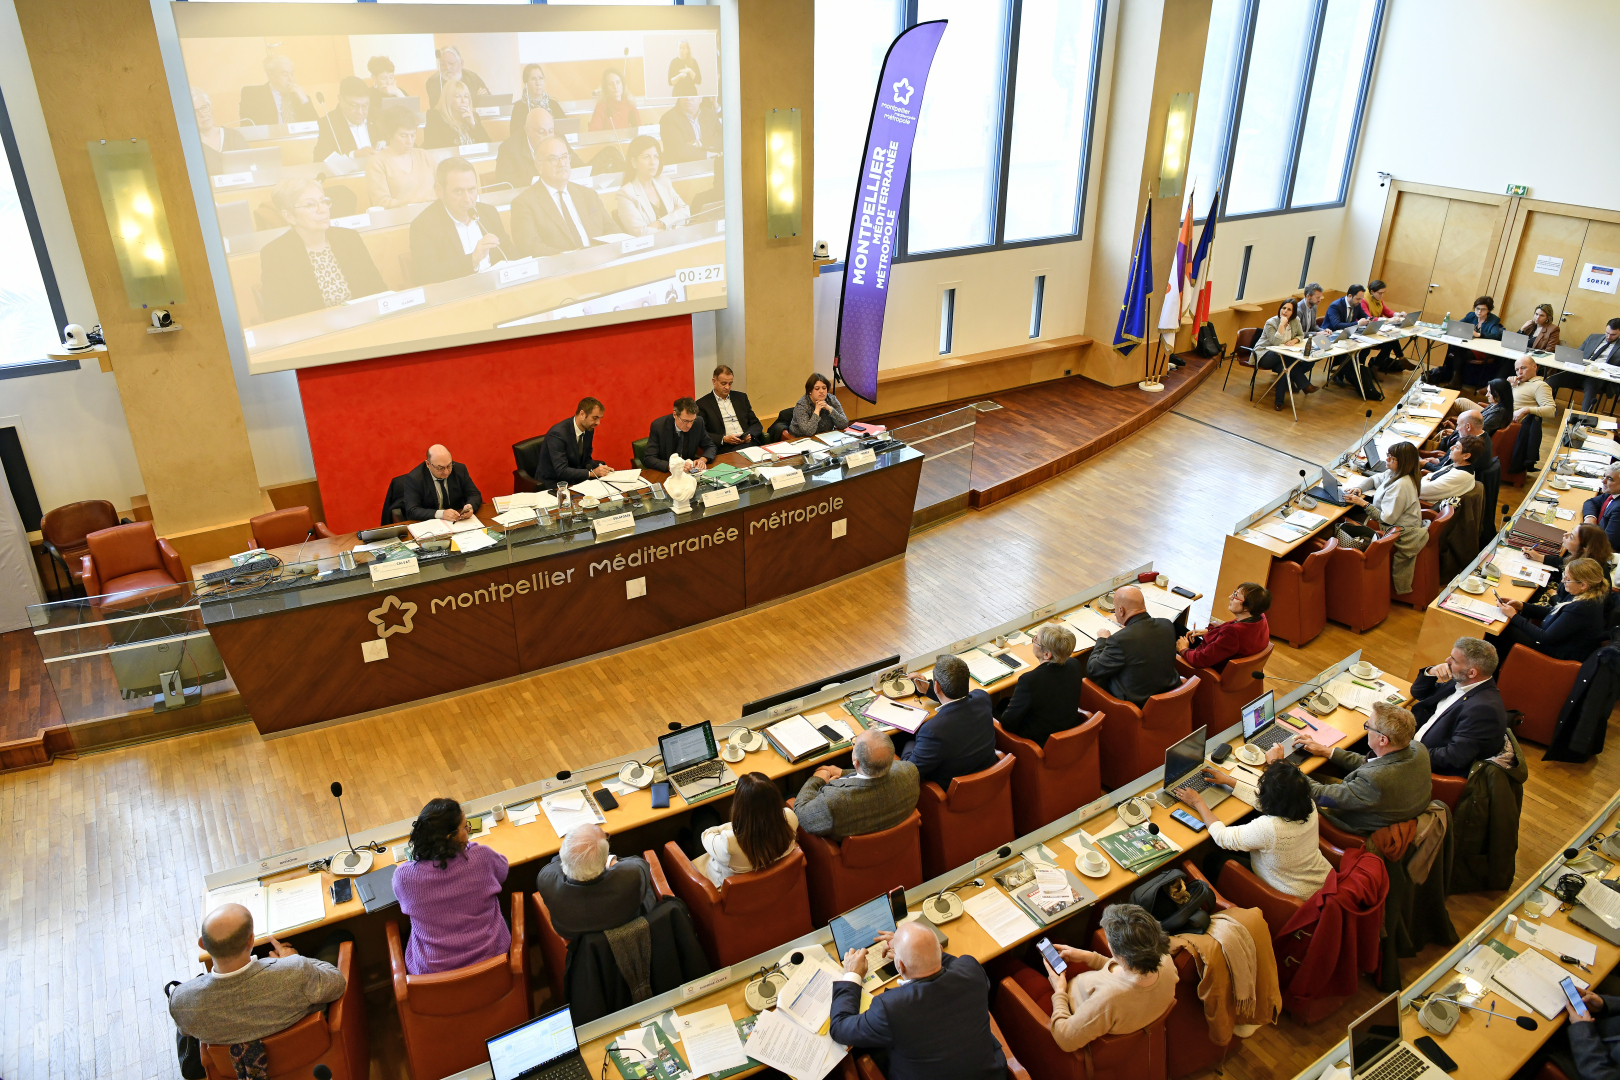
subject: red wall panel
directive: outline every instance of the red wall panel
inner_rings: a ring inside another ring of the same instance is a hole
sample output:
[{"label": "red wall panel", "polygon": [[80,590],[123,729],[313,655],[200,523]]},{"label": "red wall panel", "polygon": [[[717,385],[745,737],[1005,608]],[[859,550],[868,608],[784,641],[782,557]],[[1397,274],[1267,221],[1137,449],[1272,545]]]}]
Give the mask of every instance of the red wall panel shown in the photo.
[{"label": "red wall panel", "polygon": [[673,400],[693,390],[693,361],[690,316],[683,316],[299,370],[298,382],[328,525],[339,532],[377,526],[389,480],[416,467],[431,444],[442,443],[467,467],[486,500],[512,491],[512,443],[539,434],[570,414],[581,396],[602,399],[607,411],[594,440],[596,456],[621,469],[629,466],[631,440],[646,436],[651,419],[668,411]]}]

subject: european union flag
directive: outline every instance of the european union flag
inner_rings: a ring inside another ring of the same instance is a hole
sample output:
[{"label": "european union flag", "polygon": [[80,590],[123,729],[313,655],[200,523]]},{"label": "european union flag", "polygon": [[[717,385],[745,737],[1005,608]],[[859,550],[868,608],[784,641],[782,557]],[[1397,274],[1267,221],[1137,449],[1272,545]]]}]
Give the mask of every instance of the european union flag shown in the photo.
[{"label": "european union flag", "polygon": [[1133,257],[1113,346],[1126,355],[1136,346],[1144,342],[1147,326],[1149,304],[1153,290],[1151,259],[1151,200],[1146,211],[1138,243]]}]

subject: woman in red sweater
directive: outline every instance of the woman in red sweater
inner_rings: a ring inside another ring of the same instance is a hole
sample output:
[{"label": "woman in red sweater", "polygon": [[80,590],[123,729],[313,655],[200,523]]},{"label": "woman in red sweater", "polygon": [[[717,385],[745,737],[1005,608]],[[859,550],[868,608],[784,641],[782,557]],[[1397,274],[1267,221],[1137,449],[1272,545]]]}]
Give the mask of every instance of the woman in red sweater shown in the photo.
[{"label": "woman in red sweater", "polygon": [[1227,661],[1235,657],[1252,656],[1264,650],[1269,642],[1269,627],[1264,614],[1271,604],[1269,590],[1251,581],[1237,586],[1226,602],[1232,617],[1229,621],[1210,624],[1204,631],[1184,636],[1177,641],[1176,648],[1182,660],[1193,667],[1222,670]]}]

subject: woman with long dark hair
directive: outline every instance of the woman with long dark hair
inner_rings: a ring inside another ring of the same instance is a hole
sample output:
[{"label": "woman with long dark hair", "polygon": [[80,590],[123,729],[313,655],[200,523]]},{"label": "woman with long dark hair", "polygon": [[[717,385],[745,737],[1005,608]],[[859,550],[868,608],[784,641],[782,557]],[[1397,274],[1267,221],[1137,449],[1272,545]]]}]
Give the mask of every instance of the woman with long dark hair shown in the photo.
[{"label": "woman with long dark hair", "polygon": [[1401,441],[1391,446],[1386,456],[1387,469],[1373,477],[1369,486],[1373,493],[1370,497],[1362,490],[1346,489],[1347,502],[1364,510],[1366,522],[1381,534],[1392,527],[1400,530],[1393,552],[1391,566],[1392,582],[1396,595],[1411,592],[1416,557],[1429,538],[1422,519],[1419,492],[1420,458],[1416,448],[1411,442]]},{"label": "woman with long dark hair", "polygon": [[411,825],[411,861],[398,866],[392,884],[402,912],[412,919],[405,957],[407,971],[414,975],[454,970],[505,954],[510,946],[510,932],[498,903],[507,873],[508,859],[490,848],[469,841],[468,822],[455,799],[436,798],[429,801]]},{"label": "woman with long dark hair", "polygon": [[775,783],[762,773],[751,772],[739,777],[732,802],[730,822],[704,830],[701,840],[706,853],[693,864],[718,887],[730,876],[769,866],[793,849],[797,817],[787,806]]},{"label": "woman with long dark hair", "polygon": [[[1318,846],[1319,822],[1308,779],[1292,762],[1280,761],[1271,763],[1260,776],[1256,809],[1259,815],[1239,825],[1223,825],[1197,792],[1187,788],[1175,793],[1209,825],[1210,837],[1220,850],[1247,854],[1250,867],[1259,879],[1273,889],[1305,899],[1321,888],[1332,867]],[[1230,786],[1235,780],[1217,766],[1207,765],[1202,772],[1211,782]]]}]

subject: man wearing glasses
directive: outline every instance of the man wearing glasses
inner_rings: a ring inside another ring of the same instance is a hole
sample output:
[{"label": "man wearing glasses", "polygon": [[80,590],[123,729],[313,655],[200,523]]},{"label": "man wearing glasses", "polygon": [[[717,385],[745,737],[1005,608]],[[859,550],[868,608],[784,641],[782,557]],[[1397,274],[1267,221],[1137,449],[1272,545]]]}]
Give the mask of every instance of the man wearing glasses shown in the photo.
[{"label": "man wearing glasses", "polygon": [[[1314,756],[1327,758],[1344,773],[1336,783],[1322,783],[1309,778],[1313,798],[1324,816],[1343,831],[1366,836],[1383,827],[1416,818],[1427,808],[1431,797],[1430,759],[1426,746],[1414,742],[1417,721],[1409,710],[1379,702],[1374,705],[1372,718],[1364,724],[1369,752],[1366,756],[1338,747],[1330,749],[1303,737],[1298,740],[1299,747]],[[1281,744],[1268,750],[1267,762],[1279,760],[1284,756]]]},{"label": "man wearing glasses", "polygon": [[570,157],[567,142],[554,136],[539,143],[535,159],[538,182],[515,198],[511,205],[512,233],[518,256],[549,256],[589,247],[595,237],[618,231],[618,226],[612,223],[601,199],[590,187],[570,182]]},{"label": "man wearing glasses", "polygon": [[453,460],[450,452],[444,445],[436,444],[428,449],[425,460],[406,476],[404,496],[406,520],[417,521],[435,518],[450,521],[460,521],[472,518],[482,504],[481,494],[472,481],[466,465]]}]

